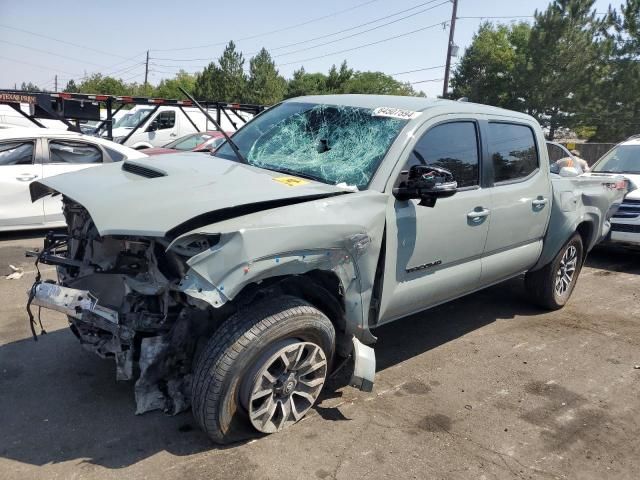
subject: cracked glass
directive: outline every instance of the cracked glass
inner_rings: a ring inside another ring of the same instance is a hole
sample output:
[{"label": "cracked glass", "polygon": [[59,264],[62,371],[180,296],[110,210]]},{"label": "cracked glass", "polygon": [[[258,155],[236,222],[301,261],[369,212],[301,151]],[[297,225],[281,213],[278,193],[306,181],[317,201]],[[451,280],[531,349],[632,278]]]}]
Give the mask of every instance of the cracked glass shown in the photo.
[{"label": "cracked glass", "polygon": [[[387,117],[374,115],[374,109],[337,105],[286,102],[269,109],[257,117],[234,135],[233,139],[249,164],[262,168],[298,175],[331,184],[344,183],[362,188],[366,188],[387,151],[406,123],[406,119]],[[225,143],[216,152],[216,156],[231,160],[237,160],[230,146]]]}]

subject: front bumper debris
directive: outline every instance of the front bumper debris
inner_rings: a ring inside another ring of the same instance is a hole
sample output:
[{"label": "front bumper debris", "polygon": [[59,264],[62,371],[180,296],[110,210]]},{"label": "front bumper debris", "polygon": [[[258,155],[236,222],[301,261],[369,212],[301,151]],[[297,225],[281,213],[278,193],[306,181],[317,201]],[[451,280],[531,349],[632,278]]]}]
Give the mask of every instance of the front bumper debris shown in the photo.
[{"label": "front bumper debris", "polygon": [[118,314],[116,311],[98,305],[97,300],[89,291],[70,288],[53,283],[45,283],[36,283],[32,304],[38,306],[61,312],[71,317],[81,320],[83,317],[83,312],[88,311],[114,325],[119,325]]}]

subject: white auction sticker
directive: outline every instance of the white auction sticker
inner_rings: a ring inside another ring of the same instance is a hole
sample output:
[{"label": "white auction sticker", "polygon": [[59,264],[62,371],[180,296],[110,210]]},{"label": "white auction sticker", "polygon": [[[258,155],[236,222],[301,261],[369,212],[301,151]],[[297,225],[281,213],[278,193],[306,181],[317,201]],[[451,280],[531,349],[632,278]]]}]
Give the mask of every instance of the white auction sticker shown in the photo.
[{"label": "white auction sticker", "polygon": [[382,117],[386,117],[402,119],[409,120],[413,119],[419,116],[421,112],[389,107],[379,107],[373,110],[372,116]]}]

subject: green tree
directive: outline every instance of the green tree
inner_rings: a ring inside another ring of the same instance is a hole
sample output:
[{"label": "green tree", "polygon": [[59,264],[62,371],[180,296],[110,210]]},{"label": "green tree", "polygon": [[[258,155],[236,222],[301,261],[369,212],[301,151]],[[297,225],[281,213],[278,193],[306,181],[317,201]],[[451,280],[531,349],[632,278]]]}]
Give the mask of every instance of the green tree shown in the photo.
[{"label": "green tree", "polygon": [[72,93],[77,93],[78,91],[78,87],[73,79],[72,79],[68,81],[66,86],[63,91],[65,92]]},{"label": "green tree", "polygon": [[81,82],[78,86],[77,91],[80,93],[87,93],[119,96],[120,95],[127,95],[131,93],[130,89],[122,80],[100,74],[101,73],[95,73]]},{"label": "green tree", "polygon": [[352,69],[348,68],[346,60],[344,60],[340,67],[339,71],[333,64],[326,79],[326,89],[327,93],[344,93],[348,82],[352,79],[354,72]]},{"label": "green tree", "polygon": [[237,51],[234,41],[230,41],[218,61],[218,63],[212,62],[203,70],[202,74],[198,76],[195,87],[196,94],[200,99],[232,102],[240,102],[244,100],[245,96],[247,79],[244,70],[244,58],[241,52]]},{"label": "green tree", "polygon": [[281,101],[284,97],[287,91],[287,82],[279,73],[271,56],[266,49],[262,48],[258,54],[250,59],[250,71],[245,98],[248,103],[271,105]]},{"label": "green tree", "polygon": [[524,86],[522,80],[526,74],[527,43],[530,32],[530,25],[523,23],[508,26],[502,25],[494,26],[489,23],[484,23],[473,37],[472,42],[465,52],[459,64],[453,73],[451,83],[453,90],[452,94],[454,98],[466,97],[475,102],[519,110],[523,109]]},{"label": "green tree", "polygon": [[180,70],[175,76],[174,78],[168,79],[163,79],[154,90],[154,95],[161,98],[178,99],[184,99],[187,97],[178,89],[181,87],[190,93],[194,92],[196,83],[196,76],[190,74],[182,70]]},{"label": "green tree", "polygon": [[343,87],[343,93],[376,94],[417,96],[417,93],[410,84],[400,82],[388,75],[381,72],[355,72]]},{"label": "green tree", "polygon": [[525,85],[527,111],[549,130],[548,137],[552,140],[560,127],[570,128],[578,126],[590,120],[589,107],[596,99],[599,82],[609,74],[609,63],[607,57],[607,43],[601,34],[605,25],[597,16],[594,7],[595,0],[554,0],[544,12],[535,12],[535,21],[528,41],[528,60],[526,76],[521,83]]},{"label": "green tree", "polygon": [[547,129],[549,138],[553,139],[558,129],[565,128],[593,131],[593,123],[600,116],[595,114],[602,106],[601,96],[607,79],[611,77],[611,40],[606,37],[607,21],[597,17],[594,7],[595,0],[553,0],[543,12],[536,11],[534,25],[519,24],[508,26],[483,24],[454,72],[452,80],[454,97],[467,97],[472,101],[518,110],[531,114]]},{"label": "green tree", "polygon": [[620,12],[612,8],[609,9],[607,37],[609,41],[610,51],[609,73],[605,76],[604,80],[599,82],[596,98],[588,112],[592,117],[590,123],[584,118],[584,123],[594,125],[594,130],[592,139],[597,141],[616,142],[640,131],[640,99],[637,94],[640,89],[640,0],[627,0],[625,4],[620,6]]},{"label": "green tree", "polygon": [[198,75],[195,82],[194,93],[197,98],[203,100],[219,100],[217,96],[219,92],[217,85],[222,81],[222,73],[219,67],[214,62],[210,62],[204,69],[201,74]]},{"label": "green tree", "polygon": [[20,90],[30,92],[37,92],[42,91],[39,87],[31,82],[25,83],[23,81],[20,87]]},{"label": "green tree", "polygon": [[327,76],[321,73],[307,73],[303,66],[298,70],[294,71],[292,78],[288,81],[287,88],[286,97],[289,98],[307,95],[317,95],[327,93]]}]

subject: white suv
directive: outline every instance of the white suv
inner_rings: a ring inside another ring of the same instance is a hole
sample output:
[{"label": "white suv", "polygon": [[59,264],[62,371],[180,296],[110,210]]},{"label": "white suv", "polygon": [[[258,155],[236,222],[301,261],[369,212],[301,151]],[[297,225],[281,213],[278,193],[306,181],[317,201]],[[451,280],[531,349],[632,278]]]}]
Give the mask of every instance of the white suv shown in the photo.
[{"label": "white suv", "polygon": [[640,134],[618,144],[601,158],[591,169],[592,175],[597,175],[601,173],[621,173],[630,181],[630,190],[616,214],[612,217],[611,241],[640,245]]}]

